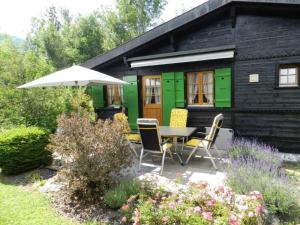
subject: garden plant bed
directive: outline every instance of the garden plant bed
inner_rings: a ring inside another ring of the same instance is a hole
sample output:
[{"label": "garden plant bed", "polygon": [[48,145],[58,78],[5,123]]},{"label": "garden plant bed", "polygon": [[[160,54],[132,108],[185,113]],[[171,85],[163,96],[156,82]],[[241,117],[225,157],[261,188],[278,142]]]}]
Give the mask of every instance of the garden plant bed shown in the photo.
[{"label": "garden plant bed", "polygon": [[71,218],[77,221],[85,222],[86,221],[97,221],[96,225],[97,224],[107,224],[111,225],[120,224],[121,219],[122,215],[119,211],[111,209],[107,207],[102,199],[95,203],[91,203],[87,204],[88,203],[74,204],[68,201],[68,199],[64,196],[63,192],[59,192],[51,194],[52,204],[55,209],[62,215],[65,217]]}]

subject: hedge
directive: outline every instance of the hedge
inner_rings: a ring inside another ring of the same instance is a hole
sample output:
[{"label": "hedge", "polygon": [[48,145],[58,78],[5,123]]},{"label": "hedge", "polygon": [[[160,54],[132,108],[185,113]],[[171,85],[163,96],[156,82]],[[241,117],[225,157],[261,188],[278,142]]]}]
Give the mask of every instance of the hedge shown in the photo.
[{"label": "hedge", "polygon": [[48,165],[51,161],[51,153],[44,149],[48,143],[49,132],[47,130],[37,127],[20,127],[1,133],[0,134],[0,167],[3,174],[7,175],[18,174],[38,167],[42,165]]}]

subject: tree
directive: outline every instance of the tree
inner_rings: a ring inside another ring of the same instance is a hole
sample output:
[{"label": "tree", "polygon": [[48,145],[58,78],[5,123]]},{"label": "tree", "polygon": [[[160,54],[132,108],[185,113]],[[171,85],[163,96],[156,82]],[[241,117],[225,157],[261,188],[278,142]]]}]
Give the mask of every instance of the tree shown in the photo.
[{"label": "tree", "polygon": [[156,25],[159,21],[160,15],[166,3],[166,0],[117,0],[117,5],[115,10],[109,9],[103,9],[90,14],[86,16],[71,16],[69,11],[65,9],[57,9],[51,6],[41,18],[34,18],[32,24],[32,32],[27,37],[28,48],[34,50],[36,54],[46,58],[56,69],[61,69],[76,63],[80,63],[84,61],[122,44],[143,33],[148,29]]},{"label": "tree", "polygon": [[86,16],[71,16],[69,11],[65,9],[58,9],[54,7],[50,7],[41,18],[34,18],[32,21],[32,30],[22,47],[14,43],[9,37],[0,41],[0,122],[1,128],[6,128],[10,126],[22,125],[35,125],[53,129],[55,128],[56,120],[57,115],[67,111],[69,107],[68,102],[72,97],[73,90],[65,88],[56,88],[21,90],[16,89],[17,86],[63,68],[70,66],[74,63],[80,63],[115,47],[141,34],[153,26],[157,24],[159,16],[167,0],[117,0],[117,5],[115,10],[108,9],[94,12]]},{"label": "tree", "polygon": [[66,53],[67,55],[73,63],[80,63],[85,61],[91,58],[104,52],[103,47],[103,35],[102,28],[99,20],[97,12],[91,14],[84,17],[78,17],[74,22],[69,28],[69,33],[64,32],[63,36],[65,37]]},{"label": "tree", "polygon": [[79,16],[73,19],[68,10],[64,9],[57,10],[55,7],[50,7],[42,18],[34,18],[32,24],[32,32],[28,36],[27,41],[29,49],[33,49],[37,54],[47,58],[52,65],[57,69],[68,67],[75,63],[77,64],[82,62],[99,54],[103,53],[102,42],[102,31],[97,13],[92,13],[86,16]]},{"label": "tree", "polygon": [[103,46],[105,50],[109,50],[122,44],[145,32],[148,29],[154,26],[159,22],[160,15],[166,4],[166,0],[117,0],[117,5],[116,10],[106,10],[103,16],[101,16],[103,29],[104,29],[104,40]]},{"label": "tree", "polygon": [[35,125],[47,128],[48,129],[54,129],[56,125],[56,117],[60,114],[65,111],[66,105],[66,100],[68,96],[68,90],[64,89],[38,89],[22,90],[15,88],[22,84],[54,71],[54,68],[43,58],[37,56],[33,51],[29,50],[25,51],[15,44],[13,43],[11,39],[8,39],[0,43],[0,124],[1,130],[18,125]]}]

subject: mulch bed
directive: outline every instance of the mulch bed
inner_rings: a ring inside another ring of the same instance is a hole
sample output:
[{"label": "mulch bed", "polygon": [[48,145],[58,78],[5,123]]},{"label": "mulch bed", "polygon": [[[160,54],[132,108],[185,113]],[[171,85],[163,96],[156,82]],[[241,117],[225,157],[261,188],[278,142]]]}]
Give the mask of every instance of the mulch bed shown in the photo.
[{"label": "mulch bed", "polygon": [[69,203],[67,198],[62,191],[52,194],[52,201],[53,205],[58,211],[61,215],[81,221],[96,221],[100,222],[100,224],[104,223],[105,224],[116,225],[121,224],[121,215],[118,211],[114,211],[106,208],[104,202],[95,203],[83,204],[84,203],[79,204]]}]

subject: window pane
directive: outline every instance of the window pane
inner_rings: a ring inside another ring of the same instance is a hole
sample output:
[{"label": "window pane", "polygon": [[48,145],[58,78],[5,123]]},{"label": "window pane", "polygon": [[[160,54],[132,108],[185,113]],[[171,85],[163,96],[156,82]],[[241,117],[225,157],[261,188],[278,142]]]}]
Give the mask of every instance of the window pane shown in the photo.
[{"label": "window pane", "polygon": [[213,83],[213,73],[209,73],[208,81],[209,83]]},{"label": "window pane", "polygon": [[291,84],[296,84],[296,75],[291,75],[289,76],[288,77],[288,82],[286,83]]},{"label": "window pane", "polygon": [[150,86],[150,79],[146,79],[146,86]]},{"label": "window pane", "polygon": [[296,74],[296,68],[290,68],[288,69],[288,73],[289,75],[294,74],[292,75]]},{"label": "window pane", "polygon": [[196,72],[193,76],[193,82],[194,84],[198,84],[198,76]]},{"label": "window pane", "polygon": [[155,98],[155,102],[156,104],[160,104],[160,96],[156,96]]},{"label": "window pane", "polygon": [[193,91],[190,93],[194,94],[198,94],[198,84],[194,84],[196,85],[193,85]]},{"label": "window pane", "polygon": [[155,86],[155,79],[151,79],[151,86]]},{"label": "window pane", "polygon": [[198,103],[199,101],[199,96],[200,95],[197,94],[193,95],[192,102],[194,104]]},{"label": "window pane", "polygon": [[280,69],[280,75],[287,75],[288,73],[288,69]]},{"label": "window pane", "polygon": [[156,79],[156,86],[160,86],[160,79]]},{"label": "window pane", "polygon": [[287,76],[280,76],[280,84],[287,84]]},{"label": "window pane", "polygon": [[160,87],[156,87],[155,90],[155,95],[160,95]]}]

